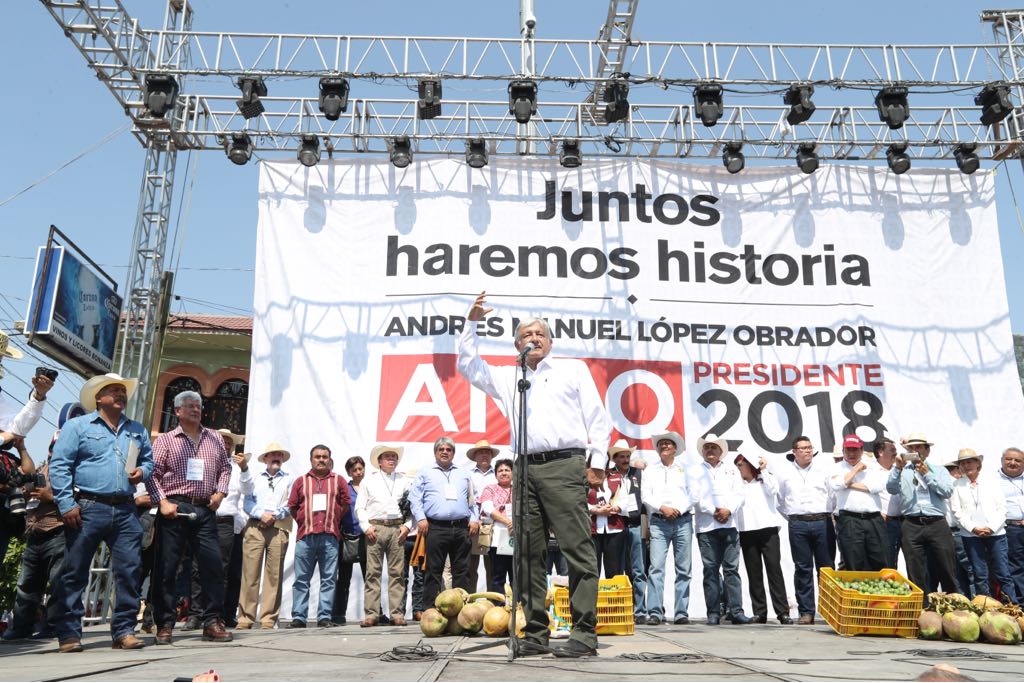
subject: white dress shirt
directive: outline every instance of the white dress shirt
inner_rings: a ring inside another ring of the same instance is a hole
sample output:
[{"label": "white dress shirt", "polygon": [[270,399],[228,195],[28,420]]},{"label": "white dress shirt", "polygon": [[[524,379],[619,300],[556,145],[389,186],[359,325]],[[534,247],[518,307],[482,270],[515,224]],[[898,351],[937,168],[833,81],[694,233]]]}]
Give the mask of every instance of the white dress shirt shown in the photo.
[{"label": "white dress shirt", "polygon": [[19,436],[26,436],[39,420],[46,402],[37,400],[33,389],[28,400],[23,406],[19,406],[0,395],[0,431],[8,431]]},{"label": "white dress shirt", "polygon": [[[897,517],[901,516],[902,504],[900,494],[891,494],[884,487],[879,495],[882,506],[882,512],[887,518],[892,517]],[[890,470],[885,470],[887,478]]]},{"label": "white dress shirt", "polygon": [[1006,505],[1006,519],[1013,520],[1020,520],[1024,519],[1024,474],[1018,476],[1014,478],[1009,477],[1000,469],[997,474],[1001,489]]},{"label": "white dress shirt", "polygon": [[234,516],[234,530],[236,534],[241,533],[247,523],[248,517],[243,510],[242,501],[253,492],[253,479],[251,470],[242,471],[238,465],[231,462],[231,472],[227,494],[215,512],[218,517]]},{"label": "white dress shirt", "polygon": [[684,468],[676,458],[671,465],[665,466],[660,460],[649,465],[644,469],[641,481],[641,499],[644,506],[650,514],[660,513],[660,507],[665,506],[677,509],[681,515],[692,511],[693,507],[692,497]]},{"label": "white dress shirt", "polygon": [[999,480],[980,478],[972,484],[966,475],[958,480],[954,486],[949,506],[956,520],[960,536],[965,537],[973,537],[972,528],[986,527],[992,530],[992,536],[1005,535],[1005,522],[1007,518],[1007,505]]},{"label": "white dress shirt", "polygon": [[781,506],[780,511],[786,515],[801,515],[831,512],[833,503],[829,477],[828,465],[820,465],[813,459],[808,468],[802,468],[795,462],[789,462],[773,471],[779,481]]},{"label": "white dress shirt", "polygon": [[762,471],[761,476],[761,481],[754,479],[742,483],[743,504],[735,513],[737,529],[741,532],[750,531],[773,527],[778,528],[782,526],[783,520],[777,509],[778,503],[779,486],[776,478],[769,471]]},{"label": "white dress shirt", "polygon": [[[706,461],[702,461],[691,478],[690,484],[695,507],[695,531],[700,534],[718,529],[736,528],[736,514],[743,503],[742,479],[734,466],[725,464],[724,459],[715,467],[711,467]],[[732,513],[725,523],[719,522],[712,517],[717,508],[727,509]]]},{"label": "white dress shirt", "polygon": [[[607,453],[612,425],[589,370],[583,361],[576,359],[554,359],[549,356],[538,362],[536,371],[527,367],[526,378],[531,384],[527,394],[528,441],[525,452],[534,453],[571,448],[584,449],[588,454],[587,460],[591,468],[606,469],[608,461]],[[458,341],[458,370],[469,382],[499,402],[509,420],[513,451],[517,452],[515,416],[518,398],[517,386],[519,369],[516,365],[492,367],[480,357],[475,323],[468,321]]]},{"label": "white dress shirt", "polygon": [[[372,470],[362,481],[356,503],[356,513],[360,526],[364,530],[371,528],[370,520],[399,520],[403,519],[398,503],[404,492],[411,487],[413,480],[400,474],[396,471],[388,475],[379,470]],[[411,519],[405,519],[405,526],[412,528]]]},{"label": "white dress shirt", "polygon": [[851,484],[856,483],[862,484],[868,488],[867,492],[857,490],[846,485],[845,478],[857,465],[851,465],[843,459],[833,465],[830,480],[831,487],[835,493],[835,510],[861,513],[882,512],[880,493],[885,488],[889,473],[871,462],[863,461],[867,467],[851,479]]}]

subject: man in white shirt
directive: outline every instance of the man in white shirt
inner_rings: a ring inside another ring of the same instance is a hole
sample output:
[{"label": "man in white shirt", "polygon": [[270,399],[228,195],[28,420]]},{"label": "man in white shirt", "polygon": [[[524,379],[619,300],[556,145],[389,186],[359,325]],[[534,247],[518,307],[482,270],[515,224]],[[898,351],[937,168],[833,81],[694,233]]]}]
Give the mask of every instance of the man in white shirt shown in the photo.
[{"label": "man in white shirt", "polygon": [[1003,451],[1001,463],[1002,466],[998,473],[998,479],[1006,504],[1006,532],[1010,573],[1013,578],[1018,596],[1024,597],[1024,451],[1014,446]]},{"label": "man in white shirt", "polygon": [[843,460],[834,464],[830,481],[836,497],[837,521],[836,533],[839,546],[847,571],[878,571],[891,565],[888,556],[888,539],[881,513],[880,492],[885,489],[888,474],[879,467],[863,459],[863,441],[856,434],[845,435],[843,442]]},{"label": "man in white shirt", "polygon": [[[581,360],[548,358],[553,345],[549,325],[542,319],[521,320],[515,331],[515,348],[523,356],[529,388],[526,394],[527,444],[515,444],[518,409],[518,367],[514,366],[492,367],[480,357],[477,339],[477,323],[493,310],[486,307],[486,294],[478,295],[467,316],[467,323],[458,343],[458,369],[470,382],[500,403],[509,419],[514,451],[522,455],[516,465],[517,482],[523,459],[528,462],[527,503],[524,510],[527,540],[516,575],[523,581],[529,576],[529,585],[522,584],[527,622],[524,639],[511,644],[519,656],[550,653],[565,658],[597,655],[596,616],[598,577],[596,554],[590,536],[590,525],[584,480],[596,485],[604,481],[611,423],[590,371]],[[544,563],[550,524],[569,567],[573,627],[567,644],[548,650],[548,615],[545,605],[547,578]]]},{"label": "man in white shirt", "polygon": [[[900,494],[890,494],[887,489],[883,489],[879,494],[882,505],[882,514],[886,527],[888,542],[888,555],[892,563],[890,567],[896,567],[901,546],[902,534],[902,524],[901,499]],[[895,444],[891,439],[884,437],[874,442],[872,449],[876,463],[888,474],[895,462],[897,451]]]},{"label": "man in white shirt", "polygon": [[[741,548],[734,515],[743,502],[742,480],[733,464],[726,465],[723,459],[728,452],[728,442],[712,433],[697,441],[697,449],[704,460],[690,479],[692,498],[695,504],[697,540],[703,564],[703,585],[709,625],[717,625],[720,621],[721,590],[724,583],[726,610],[726,618],[734,624],[749,624],[753,619],[743,613],[741,580],[739,570]],[[720,581],[720,571],[724,580]]]},{"label": "man in white shirt", "polygon": [[400,447],[378,444],[371,451],[369,461],[375,468],[362,481],[355,507],[357,518],[366,538],[366,575],[364,579],[364,617],[361,627],[377,626],[380,616],[382,570],[386,561],[388,582],[388,598],[391,624],[405,625],[404,583],[405,569],[404,541],[412,526],[412,520],[400,507],[400,501],[412,483],[410,479],[397,473],[396,469],[404,450]]},{"label": "man in white shirt", "polygon": [[[479,505],[479,498],[485,487],[497,483],[494,469],[491,464],[493,458],[498,455],[499,450],[489,444],[488,440],[481,440],[466,452],[466,457],[476,465],[469,470],[475,496]],[[488,552],[489,548],[481,543],[479,536],[473,540],[474,551],[469,560],[468,581],[473,591],[477,591],[479,580],[479,565],[482,558],[485,571],[485,588],[490,589],[492,578],[491,558]],[[490,535],[484,535],[488,543]],[[481,520],[482,527],[485,521]]]},{"label": "man in white shirt", "polygon": [[786,455],[791,464],[779,467],[775,474],[779,480],[782,511],[787,516],[789,541],[794,565],[794,582],[799,614],[798,624],[814,624],[815,606],[815,583],[822,567],[834,568],[835,552],[835,534],[831,516],[832,504],[828,469],[832,462],[824,461],[819,466],[814,459],[817,454],[809,437],[799,436],[793,442],[792,454]]},{"label": "man in white shirt", "polygon": [[683,451],[683,439],[677,432],[669,432],[651,437],[658,451],[660,460],[646,468],[642,480],[641,497],[649,517],[651,560],[647,597],[648,615],[646,623],[656,626],[666,621],[664,605],[664,583],[666,563],[670,545],[673,553],[675,574],[673,620],[675,624],[688,624],[688,606],[691,574],[693,521],[692,516],[693,503],[682,464],[676,462],[676,456]]}]

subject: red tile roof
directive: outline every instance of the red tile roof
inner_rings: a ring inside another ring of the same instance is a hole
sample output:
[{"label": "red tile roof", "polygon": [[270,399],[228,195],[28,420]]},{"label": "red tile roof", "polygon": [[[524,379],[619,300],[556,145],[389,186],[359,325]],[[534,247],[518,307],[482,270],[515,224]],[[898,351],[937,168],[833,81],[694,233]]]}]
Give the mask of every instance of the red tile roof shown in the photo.
[{"label": "red tile roof", "polygon": [[237,316],[194,314],[177,314],[171,313],[168,318],[168,331],[175,330],[183,330],[232,333],[251,334],[253,327],[253,320],[251,316]]}]

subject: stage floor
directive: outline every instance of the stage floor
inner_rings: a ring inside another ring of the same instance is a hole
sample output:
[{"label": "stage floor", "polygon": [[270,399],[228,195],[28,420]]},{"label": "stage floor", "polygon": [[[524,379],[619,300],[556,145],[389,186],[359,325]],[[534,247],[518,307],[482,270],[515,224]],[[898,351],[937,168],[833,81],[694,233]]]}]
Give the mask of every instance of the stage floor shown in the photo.
[{"label": "stage floor", "polygon": [[1024,668],[1024,646],[966,645],[895,638],[839,637],[824,623],[809,626],[711,626],[706,625],[639,627],[633,636],[601,636],[598,657],[578,660],[557,659],[551,656],[523,658],[509,664],[504,645],[468,652],[472,647],[496,641],[479,637],[451,637],[422,640],[438,654],[434,660],[382,661],[381,655],[397,646],[415,646],[422,637],[418,625],[364,629],[355,624],[328,629],[236,631],[233,644],[201,643],[199,631],[176,631],[174,644],[129,652],[111,650],[107,627],[88,626],[83,641],[85,653],[56,654],[56,641],[28,641],[0,644],[0,680],[45,680],[169,681],[215,668],[223,681],[303,680],[490,681],[712,680],[773,680],[796,681],[847,680],[910,680],[937,662],[949,663],[980,681],[1020,680]]}]

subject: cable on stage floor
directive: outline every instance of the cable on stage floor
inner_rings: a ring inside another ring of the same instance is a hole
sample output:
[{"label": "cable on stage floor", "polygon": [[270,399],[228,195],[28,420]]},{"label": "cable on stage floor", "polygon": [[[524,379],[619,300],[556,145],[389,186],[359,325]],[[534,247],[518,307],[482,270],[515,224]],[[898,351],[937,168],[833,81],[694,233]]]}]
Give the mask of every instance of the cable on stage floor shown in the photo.
[{"label": "cable on stage floor", "polygon": [[408,646],[397,646],[381,654],[379,658],[383,661],[400,662],[411,662],[432,661],[438,659],[439,655],[433,647],[417,643],[416,645]]},{"label": "cable on stage floor", "polygon": [[638,653],[626,653],[617,655],[616,659],[621,659],[645,662],[660,663],[702,663],[710,660],[709,658],[702,655],[689,654],[685,653],[665,654],[646,652]]}]

